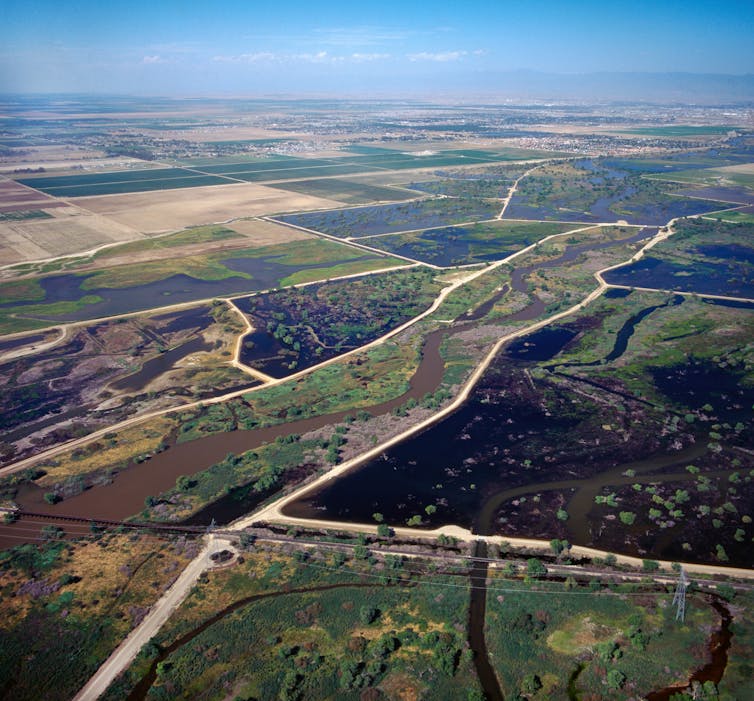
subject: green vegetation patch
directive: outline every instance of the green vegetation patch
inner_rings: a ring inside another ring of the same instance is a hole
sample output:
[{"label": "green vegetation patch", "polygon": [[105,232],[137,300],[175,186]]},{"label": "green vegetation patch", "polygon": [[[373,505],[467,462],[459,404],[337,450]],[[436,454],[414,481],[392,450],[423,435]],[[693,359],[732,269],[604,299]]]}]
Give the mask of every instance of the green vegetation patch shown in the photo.
[{"label": "green vegetation patch", "polygon": [[[494,583],[487,598],[487,645],[506,698],[534,694],[548,698],[564,698],[568,696],[569,679],[578,694],[601,688],[607,689],[612,700],[645,695],[687,677],[706,661],[706,651],[699,639],[708,639],[710,627],[718,620],[714,610],[702,597],[692,597],[688,603],[686,625],[678,625],[674,620],[674,609],[669,606],[672,593],[657,595],[656,591],[643,596],[623,596],[603,590],[597,582],[595,587],[578,586],[571,580],[564,585],[505,583],[506,593],[496,597]],[[665,668],[672,659],[670,671]],[[674,650],[670,658],[667,650]],[[520,593],[509,591],[520,588]]]},{"label": "green vegetation patch", "polygon": [[0,283],[0,300],[3,304],[23,302],[30,302],[43,300],[45,296],[45,292],[37,279],[26,279],[21,281]]},{"label": "green vegetation patch", "polygon": [[250,314],[254,332],[245,338],[242,356],[245,363],[276,377],[285,364],[289,370],[300,369],[366,344],[425,310],[441,290],[432,271],[412,268],[407,270],[285,290],[255,296],[236,302],[240,309]]},{"label": "green vegetation patch", "polygon": [[[211,573],[201,581],[156,638],[156,646],[143,652],[123,678],[105,695],[105,701],[125,697],[151,666],[154,676],[146,699],[162,699],[176,693],[193,697],[223,697],[229,687],[242,698],[291,699],[371,698],[380,689],[391,697],[400,692],[419,699],[429,692],[439,701],[466,699],[469,687],[476,687],[471,657],[465,650],[465,628],[468,615],[468,580],[439,575],[427,579],[428,587],[421,576],[413,575],[401,557],[385,556],[382,576],[360,581],[376,561],[366,548],[352,556],[338,552],[297,552],[292,556],[264,546],[262,551],[244,553],[244,562],[227,571]],[[164,649],[181,636],[185,643],[169,654],[159,654],[157,645]],[[203,623],[214,616],[212,624],[202,628]]]},{"label": "green vegetation patch", "polygon": [[750,211],[729,211],[709,214],[706,218],[720,220],[731,223],[737,223],[754,224],[754,210]]},{"label": "green vegetation patch", "polygon": [[430,229],[420,232],[370,238],[366,241],[371,246],[437,266],[444,267],[497,260],[553,234],[564,233],[574,225],[551,222],[516,222],[503,220],[499,221],[482,222],[468,226],[459,226]]},{"label": "green vegetation patch", "polygon": [[357,181],[334,178],[289,181],[277,184],[276,188],[339,201],[348,204],[360,204],[384,201],[399,201],[411,199],[417,197],[420,193],[414,192],[401,188],[373,185]]},{"label": "green vegetation patch", "polygon": [[653,174],[647,177],[652,179],[671,182],[705,185],[733,185],[754,188],[754,174],[733,171],[722,168],[709,168],[707,169],[685,170],[666,173]]},{"label": "green vegetation patch", "polygon": [[128,633],[143,617],[162,592],[198,550],[194,544],[179,538],[172,541],[151,536],[103,534],[63,542],[63,532],[55,526],[47,526],[42,530],[46,542],[19,546],[0,553],[0,607],[4,623],[0,631],[0,675],[4,696],[23,701],[32,701],[41,698],[60,701],[72,698]]}]

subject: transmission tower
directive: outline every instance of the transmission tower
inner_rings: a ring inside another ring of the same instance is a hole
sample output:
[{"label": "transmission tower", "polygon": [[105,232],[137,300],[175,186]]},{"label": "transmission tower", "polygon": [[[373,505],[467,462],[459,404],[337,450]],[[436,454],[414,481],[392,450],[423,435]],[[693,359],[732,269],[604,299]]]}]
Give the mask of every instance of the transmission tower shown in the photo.
[{"label": "transmission tower", "polygon": [[686,590],[689,583],[685,571],[681,568],[678,582],[676,588],[673,600],[673,605],[677,606],[676,619],[684,623],[685,617],[685,604]]}]

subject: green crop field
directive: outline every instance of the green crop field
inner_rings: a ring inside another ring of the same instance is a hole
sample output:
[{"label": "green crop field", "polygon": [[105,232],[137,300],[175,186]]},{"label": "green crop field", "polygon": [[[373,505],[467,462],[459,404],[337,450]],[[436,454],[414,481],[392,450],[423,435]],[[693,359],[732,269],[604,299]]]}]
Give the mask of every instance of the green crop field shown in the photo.
[{"label": "green crop field", "polygon": [[47,188],[51,188],[118,183],[147,180],[162,180],[174,178],[185,178],[196,174],[181,168],[156,168],[154,169],[145,169],[109,172],[102,172],[72,175],[50,176],[19,178],[17,181],[23,184],[43,191]]},{"label": "green crop field", "polygon": [[733,223],[745,223],[754,224],[754,210],[746,211],[738,211],[734,210],[730,211],[709,214],[706,218],[713,219],[719,219],[726,222]]},{"label": "green crop field", "polygon": [[45,193],[58,197],[78,197],[145,192],[160,190],[196,187],[228,184],[233,181],[217,176],[210,176],[196,175],[183,178],[171,178],[163,180],[146,180],[60,187],[48,187],[44,189]]},{"label": "green crop field", "polygon": [[276,184],[276,188],[294,191],[309,195],[331,199],[348,204],[361,204],[384,201],[401,201],[421,196],[421,193],[409,191],[405,189],[386,186],[381,186],[349,180],[334,178],[290,181],[284,183]]},{"label": "green crop field", "polygon": [[334,163],[320,166],[302,167],[246,172],[234,172],[230,177],[249,182],[259,182],[283,180],[293,180],[309,178],[356,174],[375,171],[374,167],[351,164],[335,165]]}]

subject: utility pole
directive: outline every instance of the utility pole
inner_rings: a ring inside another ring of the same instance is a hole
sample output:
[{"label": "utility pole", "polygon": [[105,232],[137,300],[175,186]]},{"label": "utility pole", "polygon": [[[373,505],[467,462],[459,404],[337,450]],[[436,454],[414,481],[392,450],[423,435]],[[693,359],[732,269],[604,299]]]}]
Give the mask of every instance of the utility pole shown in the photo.
[{"label": "utility pole", "polygon": [[676,615],[675,619],[684,622],[685,618],[685,602],[686,590],[689,583],[685,571],[681,567],[679,578],[673,600],[673,605],[677,607]]}]

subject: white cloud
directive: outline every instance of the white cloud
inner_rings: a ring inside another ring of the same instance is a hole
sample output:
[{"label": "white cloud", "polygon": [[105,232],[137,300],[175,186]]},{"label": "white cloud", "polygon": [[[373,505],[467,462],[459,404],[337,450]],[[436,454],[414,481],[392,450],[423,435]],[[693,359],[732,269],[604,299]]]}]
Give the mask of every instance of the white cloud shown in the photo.
[{"label": "white cloud", "polygon": [[291,56],[292,59],[311,63],[321,63],[342,61],[342,57],[332,56],[325,51],[320,51],[315,53],[307,53],[295,54]]},{"label": "white cloud", "polygon": [[142,62],[144,64],[150,65],[151,64],[159,64],[167,62],[159,55],[148,55],[143,57]]},{"label": "white cloud", "polygon": [[358,62],[366,62],[384,60],[391,58],[391,55],[387,53],[353,53],[350,57],[353,61]]},{"label": "white cloud", "polygon": [[289,53],[255,52],[236,55],[216,55],[211,60],[216,63],[250,64],[263,63],[300,63],[323,64],[352,63],[362,63],[383,60],[391,58],[391,54],[385,53],[353,53],[349,55],[335,55],[323,50],[315,52]]},{"label": "white cloud", "polygon": [[408,59],[413,62],[423,61],[444,62],[450,62],[459,60],[468,55],[468,51],[446,51],[437,53],[427,52],[422,52],[410,54],[407,55]]},{"label": "white cloud", "polygon": [[255,52],[253,53],[246,53],[234,56],[227,56],[219,55],[213,57],[212,61],[222,63],[248,63],[271,62],[279,59],[279,56],[270,52]]}]

